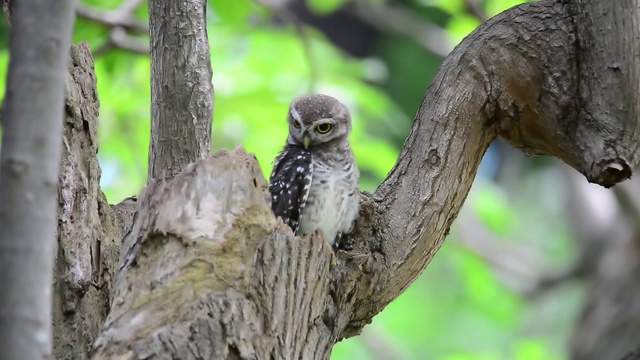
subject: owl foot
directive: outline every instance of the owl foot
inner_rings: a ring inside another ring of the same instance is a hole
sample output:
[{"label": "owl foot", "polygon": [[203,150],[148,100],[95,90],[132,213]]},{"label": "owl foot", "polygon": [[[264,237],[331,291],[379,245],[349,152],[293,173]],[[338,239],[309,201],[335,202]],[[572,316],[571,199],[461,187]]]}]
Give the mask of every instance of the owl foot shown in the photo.
[{"label": "owl foot", "polygon": [[334,247],[327,242],[322,231],[319,229],[315,231],[314,231],[312,235],[312,237],[316,238],[320,238],[322,240],[323,246],[328,247],[331,251],[332,254],[330,262],[330,268],[334,267],[336,263],[336,256],[335,256],[337,248],[335,246],[336,243],[334,243]]}]

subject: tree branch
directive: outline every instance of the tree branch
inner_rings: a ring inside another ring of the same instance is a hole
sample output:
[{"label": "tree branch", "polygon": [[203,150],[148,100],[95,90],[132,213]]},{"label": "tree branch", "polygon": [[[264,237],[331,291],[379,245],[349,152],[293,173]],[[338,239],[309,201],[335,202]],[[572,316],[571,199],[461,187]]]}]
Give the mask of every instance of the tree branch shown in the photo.
[{"label": "tree branch", "polygon": [[148,23],[139,20],[132,14],[145,0],[125,0],[117,10],[105,10],[78,3],[76,6],[76,14],[80,17],[103,24],[111,28],[107,41],[93,53],[97,56],[106,52],[114,48],[118,48],[135,53],[149,55],[149,44],[144,42],[136,37],[129,34],[129,31],[133,32],[149,34],[149,27]]},{"label": "tree branch", "polygon": [[[631,176],[632,169],[638,163],[640,154],[636,140],[639,132],[637,117],[640,110],[640,97],[632,95],[640,92],[640,43],[638,39],[640,24],[637,20],[640,16],[640,11],[637,0],[624,0],[611,7],[606,1],[577,0],[567,6],[576,35],[573,45],[580,56],[575,58],[578,73],[577,86],[579,121],[562,135],[572,138],[576,151],[588,151],[584,156],[573,156],[575,164],[568,163],[586,175],[587,180],[609,187]],[[626,148],[615,144],[630,144]]]},{"label": "tree branch", "polygon": [[206,156],[210,152],[211,124],[213,113],[213,87],[211,82],[212,74],[206,26],[206,0],[169,1],[149,0],[151,38],[152,91],[151,118],[151,139],[150,143],[148,175],[149,180],[163,177],[170,178],[181,171],[186,165]]},{"label": "tree branch", "polygon": [[128,34],[124,28],[119,27],[115,27],[110,30],[108,39],[103,45],[94,52],[95,57],[107,52],[115,48],[117,48],[134,53],[144,55],[149,55],[150,51],[149,44],[141,41],[141,40]]},{"label": "tree branch", "polygon": [[[587,176],[589,180],[608,187],[630,175],[623,171],[612,173],[608,164],[612,161],[625,170],[637,165],[638,142],[621,129],[637,123],[627,117],[634,115],[638,97],[621,96],[627,101],[626,112],[615,119],[580,116],[581,104],[576,101],[582,74],[576,70],[576,59],[582,57],[574,46],[575,36],[573,23],[590,14],[582,14],[574,20],[564,6],[552,1],[541,1],[516,7],[489,20],[463,41],[446,60],[428,91],[417,115],[416,120],[395,167],[373,196],[374,230],[368,244],[381,244],[381,255],[390,266],[382,275],[379,292],[365,300],[367,304],[377,304],[370,313],[377,313],[408,286],[422,271],[441,244],[466,195],[481,158],[496,132],[529,154],[553,154]],[[627,75],[625,94],[636,94],[640,83],[630,83],[638,60],[625,56],[616,60]],[[640,33],[638,28],[630,28],[615,35],[628,34],[623,43],[631,53],[639,50],[639,44],[632,39]],[[630,19],[637,15],[637,7],[620,11],[617,22],[635,24]],[[575,128],[582,129],[618,129],[618,132],[603,132],[575,133]],[[609,96],[608,92],[600,91],[597,96]],[[624,124],[614,125],[613,121],[628,121]],[[444,84],[457,84],[454,90]],[[628,155],[610,158],[615,153]]]},{"label": "tree branch", "polygon": [[359,18],[366,23],[375,28],[384,32],[390,32],[402,35],[412,40],[423,48],[440,56],[445,57],[449,54],[453,47],[445,30],[437,26],[430,24],[412,12],[402,7],[398,6],[383,5],[368,1],[357,0],[346,6],[346,10]]},{"label": "tree branch", "polygon": [[112,27],[117,27],[136,32],[148,34],[149,30],[149,26],[148,23],[139,20],[133,16],[133,11],[141,5],[145,1],[141,0],[125,0],[119,8],[115,10],[105,10],[97,8],[80,3],[76,4],[76,12],[77,16]]}]

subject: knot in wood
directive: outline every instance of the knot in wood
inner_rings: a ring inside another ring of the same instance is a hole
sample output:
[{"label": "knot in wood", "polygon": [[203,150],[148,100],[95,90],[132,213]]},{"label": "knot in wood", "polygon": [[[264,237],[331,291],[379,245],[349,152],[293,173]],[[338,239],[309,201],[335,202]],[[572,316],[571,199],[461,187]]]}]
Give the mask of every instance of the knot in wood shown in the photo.
[{"label": "knot in wood", "polygon": [[595,169],[601,169],[595,174],[594,178],[589,178],[590,181],[608,188],[612,187],[614,185],[631,177],[631,168],[625,161],[619,160],[606,160],[599,162]]},{"label": "knot in wood", "polygon": [[430,165],[435,166],[439,165],[440,161],[440,157],[436,149],[433,149],[429,151],[428,156],[428,161]]}]

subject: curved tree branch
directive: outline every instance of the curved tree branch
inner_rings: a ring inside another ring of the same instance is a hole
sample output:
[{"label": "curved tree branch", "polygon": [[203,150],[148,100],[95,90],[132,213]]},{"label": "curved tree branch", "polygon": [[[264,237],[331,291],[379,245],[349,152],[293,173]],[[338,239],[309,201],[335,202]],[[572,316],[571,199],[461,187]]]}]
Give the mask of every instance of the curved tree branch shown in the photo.
[{"label": "curved tree branch", "polygon": [[[381,244],[383,257],[388,267],[383,271],[380,290],[366,300],[367,304],[376,304],[374,314],[388,304],[416,278],[440,246],[468,191],[483,153],[496,132],[529,154],[553,154],[586,175],[587,179],[605,186],[610,186],[629,177],[631,168],[636,167],[639,142],[635,136],[640,98],[633,96],[640,90],[638,57],[628,56],[640,53],[640,43],[635,41],[640,34],[639,24],[635,21],[640,12],[636,2],[626,1],[627,8],[616,9],[618,27],[615,38],[622,37],[621,46],[626,52],[614,52],[606,61],[601,52],[583,54],[575,38],[596,37],[593,28],[575,28],[574,24],[601,12],[573,14],[562,4],[549,0],[516,7],[491,19],[463,41],[446,60],[427,93],[396,166],[374,195],[373,235],[368,244]],[[601,63],[617,63],[619,69],[616,78],[620,85],[618,91],[608,92],[608,87],[600,88],[582,68],[586,57],[597,69]],[[597,103],[619,116],[613,117],[593,112],[581,105]],[[584,92],[584,83],[590,83],[591,92]],[[363,324],[370,320],[370,313],[362,317]],[[453,89],[445,84],[458,84]],[[366,308],[359,303],[356,309]]]},{"label": "curved tree branch", "polygon": [[[494,17],[465,39],[447,58],[426,94],[397,164],[363,209],[372,213],[372,228],[364,239],[379,277],[377,289],[354,304],[354,314],[344,336],[355,335],[378,312],[403,291],[423,270],[441,245],[469,190],[482,157],[489,144],[500,134],[529,153],[550,153],[570,159],[554,147],[561,139],[552,138],[574,106],[575,83],[571,77],[573,62],[572,29],[563,6],[550,0],[518,7]],[[553,49],[546,46],[550,41],[557,45]],[[347,268],[343,273],[351,273],[355,269]]]},{"label": "curved tree branch", "polygon": [[588,180],[608,187],[631,176],[631,172],[638,162],[638,150],[640,99],[637,95],[640,89],[640,7],[638,0],[622,0],[611,6],[608,2],[602,1],[577,0],[567,4],[577,36],[574,46],[581,56],[575,58],[578,75],[579,121],[567,135],[573,135],[576,151],[587,152],[582,156],[576,156],[577,163],[574,167],[586,176]]}]

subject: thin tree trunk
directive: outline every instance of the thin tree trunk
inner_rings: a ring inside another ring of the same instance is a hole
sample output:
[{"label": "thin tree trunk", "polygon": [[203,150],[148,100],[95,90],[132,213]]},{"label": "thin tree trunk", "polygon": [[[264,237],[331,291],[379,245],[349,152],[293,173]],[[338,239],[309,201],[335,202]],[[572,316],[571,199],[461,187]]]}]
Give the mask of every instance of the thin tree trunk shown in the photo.
[{"label": "thin tree trunk", "polygon": [[0,283],[0,348],[4,359],[49,359],[52,351],[51,328],[51,280],[53,276],[53,256],[58,174],[60,153],[66,62],[74,19],[74,0],[47,1],[39,0],[20,0],[12,5],[10,41],[10,59],[4,106],[2,114],[3,134],[0,164]]},{"label": "thin tree trunk", "polygon": [[152,77],[151,78],[152,100],[151,107],[151,137],[149,155],[148,179],[171,178],[181,171],[188,164],[205,157],[210,151],[211,128],[213,109],[213,87],[211,83],[212,74],[208,39],[206,28],[206,0],[167,1],[163,0],[150,0],[149,5]]}]

